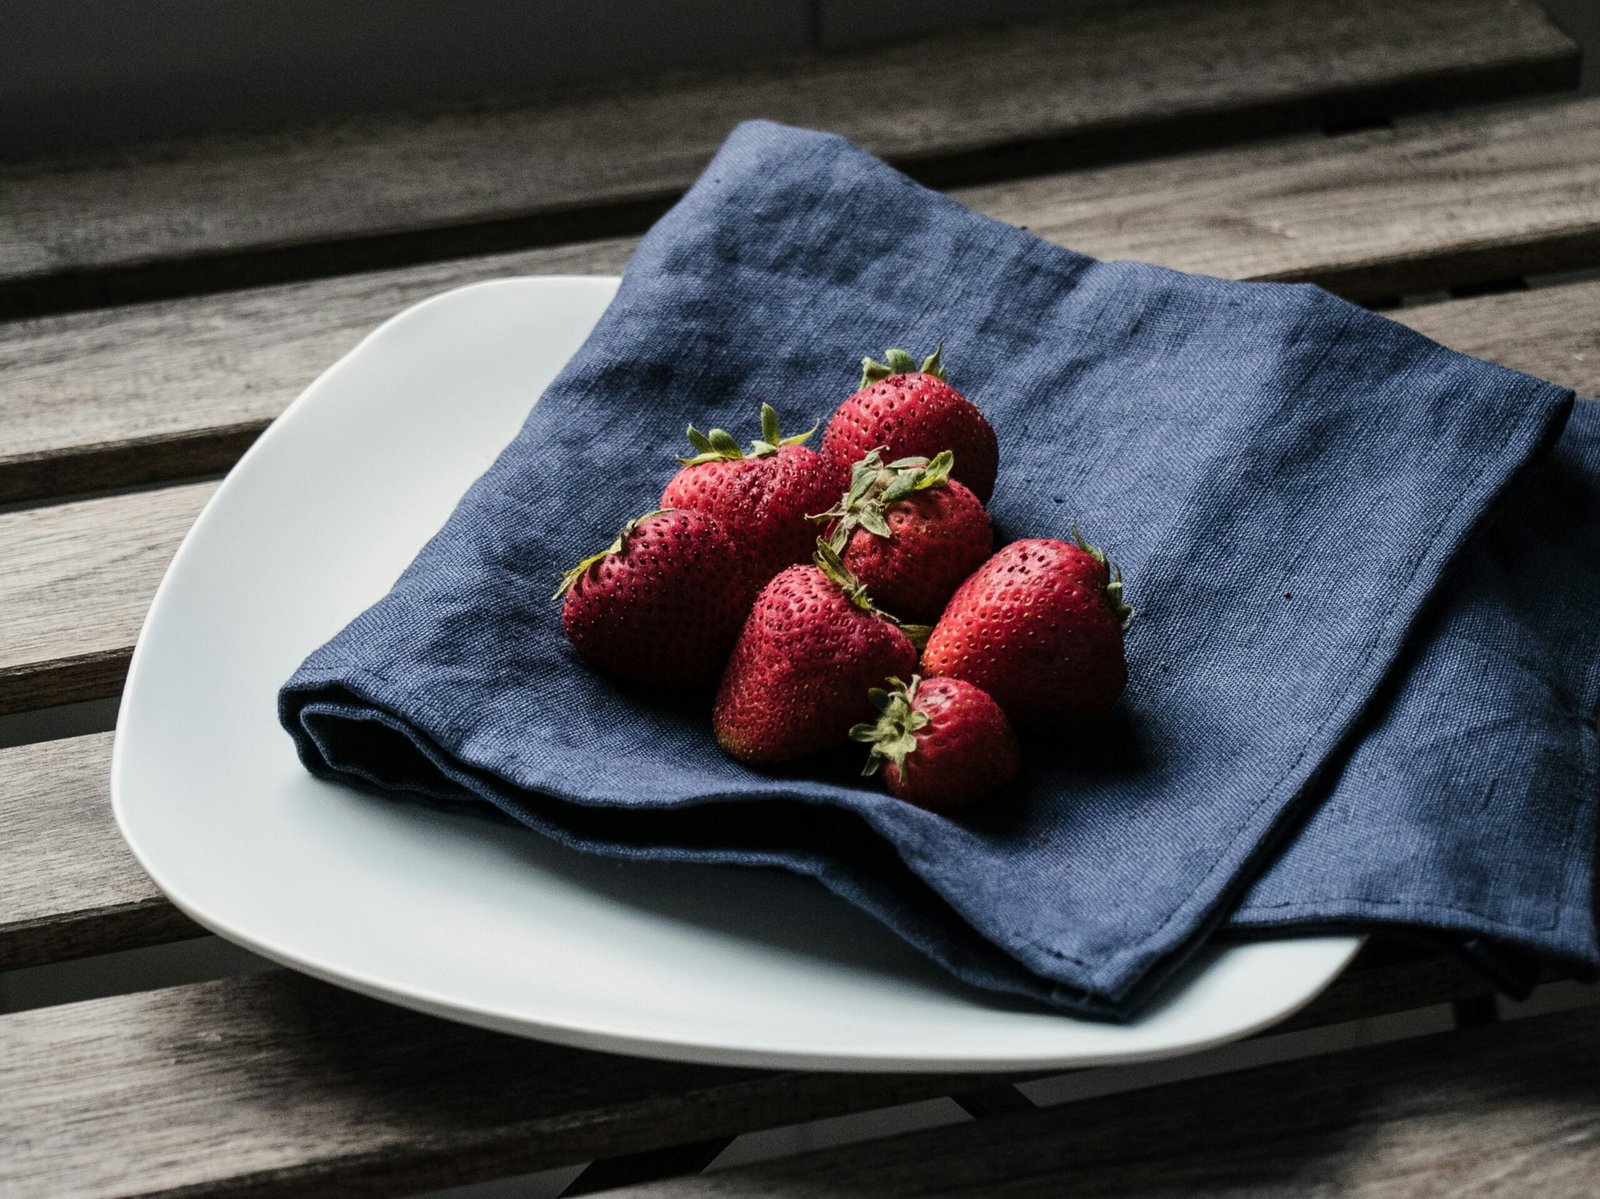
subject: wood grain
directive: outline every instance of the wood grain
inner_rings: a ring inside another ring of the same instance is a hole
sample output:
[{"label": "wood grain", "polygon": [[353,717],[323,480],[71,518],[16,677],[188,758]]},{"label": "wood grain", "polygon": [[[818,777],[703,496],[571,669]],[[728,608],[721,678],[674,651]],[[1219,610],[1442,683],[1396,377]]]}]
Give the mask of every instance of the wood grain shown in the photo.
[{"label": "wood grain", "polygon": [[[1000,1080],[978,1076],[852,1076],[719,1070],[588,1053],[489,1033],[403,1011],[284,971],[17,1014],[0,1019],[0,1145],[0,1193],[75,1196],[192,1193],[362,1195],[467,1181],[720,1137],[785,1123],[982,1088]],[[1398,967],[1439,960],[1434,955],[1380,945],[1364,954],[1294,1026],[1305,1027],[1356,1011],[1370,1015],[1446,1001],[1461,991],[1455,977],[1436,970],[1398,1006],[1400,989],[1383,981]]]},{"label": "wood grain", "polygon": [[[1600,99],[1505,112],[1452,117],[1332,139],[1317,135],[1254,148],[958,190],[957,199],[1063,244],[1108,258],[1139,258],[1183,269],[1239,278],[1313,280],[1359,298],[1456,286],[1600,260]],[[510,274],[617,273],[635,242],[619,239],[0,324],[0,500],[49,496],[220,471],[316,374],[394,311],[447,287]]]},{"label": "wood grain", "polygon": [[587,243],[106,310],[97,310],[0,325],[0,502],[225,471],[259,433],[307,384],[392,313],[439,292],[474,281],[520,274],[620,274],[637,241],[630,239]]},{"label": "wood grain", "polygon": [[[135,635],[166,563],[214,485],[192,484],[0,515],[0,559],[11,567],[0,579],[0,610],[9,614],[0,627],[0,713],[117,693]],[[1455,347],[1564,383],[1589,396],[1600,395],[1600,355],[1593,315],[1600,303],[1600,282],[1588,282],[1400,310],[1392,315]]]},{"label": "wood grain", "polygon": [[284,971],[7,1015],[0,1021],[0,1192],[9,1198],[217,1194],[342,1196],[398,1193],[528,1171],[941,1095],[959,1084],[950,1077],[775,1073],[690,1066],[585,1052],[481,1031],[401,1010]]},{"label": "wood grain", "polygon": [[1485,296],[1465,301],[1444,301],[1402,310],[1391,315],[1445,345],[1574,387],[1581,395],[1600,399],[1600,285],[1600,281]]},{"label": "wood grain", "polygon": [[1192,272],[1255,280],[1313,281],[1356,300],[1408,295],[1600,262],[1600,99],[1424,119],[1335,138],[1304,137],[1240,149],[973,188],[961,200],[1008,223],[1024,224],[1044,238],[1102,257],[1146,260]]},{"label": "wood grain", "polygon": [[[0,558],[18,566],[0,578],[0,608],[15,615],[0,628],[0,709],[11,710],[117,691],[135,633],[168,558],[211,488],[199,484],[0,516]],[[121,845],[101,813],[98,836],[79,828],[85,806],[100,802],[84,787],[96,779],[96,738],[84,738],[0,755],[0,818],[8,837],[0,864],[0,963],[22,965],[190,934],[195,930],[128,875]],[[1600,309],[1600,281],[1433,304],[1399,311],[1394,315],[1445,344],[1600,395],[1600,326],[1591,315]],[[26,846],[34,841],[59,843],[62,857],[45,866]],[[103,896],[87,884],[103,873],[109,889]],[[33,825],[17,823],[24,811]]]},{"label": "wood grain", "polygon": [[216,485],[204,483],[0,514],[0,614],[0,713],[112,695],[121,688],[133,642],[160,578],[181,538]]},{"label": "wood grain", "polygon": [[[202,935],[206,931],[176,911],[135,862],[118,833],[111,812],[109,786],[110,733],[0,750],[0,939],[0,971]],[[1483,976],[1435,949],[1381,937],[1367,945],[1331,988],[1271,1032],[1291,1031],[1482,996],[1491,990]]]},{"label": "wood grain", "polygon": [[612,1199],[731,1199],[755,1196],[818,1199],[982,1196],[991,1199],[1071,1195],[1075,1199],[1175,1199],[1180,1196],[1384,1199],[1454,1195],[1536,1195],[1543,1199],[1590,1199],[1600,1165],[1600,1025],[1592,1009],[1580,1010],[1327,1055],[1074,1103],[1044,1111],[925,1131],[695,1177],[674,1179],[608,1192]]},{"label": "wood grain", "polygon": [[112,817],[108,787],[111,734],[102,734],[0,750],[0,961],[0,971],[200,935],[204,931],[177,912],[142,871],[121,840]]},{"label": "wood grain", "polygon": [[1531,0],[1193,0],[1180,4],[1076,15],[1069,21],[998,29],[930,43],[880,44],[855,54],[800,59],[785,66],[653,83],[630,90],[420,116],[357,120],[306,132],[176,142],[75,161],[39,161],[0,169],[0,274],[6,310],[189,289],[235,286],[255,273],[271,278],[572,239],[635,229],[688,184],[737,120],[764,117],[837,131],[941,184],[1285,130],[1380,117],[1398,111],[1574,85],[1577,50]]}]

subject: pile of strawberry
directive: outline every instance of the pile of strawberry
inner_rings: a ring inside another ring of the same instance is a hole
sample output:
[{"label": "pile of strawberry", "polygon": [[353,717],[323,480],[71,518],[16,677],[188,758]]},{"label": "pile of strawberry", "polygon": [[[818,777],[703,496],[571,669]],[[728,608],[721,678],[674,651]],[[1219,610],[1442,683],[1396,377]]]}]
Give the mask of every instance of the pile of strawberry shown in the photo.
[{"label": "pile of strawberry", "polygon": [[881,770],[891,793],[933,810],[953,809],[1012,779],[1021,765],[1014,728],[1064,730],[1105,716],[1126,684],[1123,636],[1131,617],[1120,579],[1102,552],[1081,540],[1026,539],[996,551],[986,508],[999,469],[996,433],[976,407],[948,383],[938,350],[919,365],[905,351],[890,349],[883,364],[864,359],[861,387],[832,414],[818,452],[804,447],[812,432],[785,438],[771,405],[762,405],[761,436],[747,453],[722,429],[686,434],[696,452],[667,484],[657,509],[628,523],[611,546],[568,570],[557,592],[566,636],[586,662],[614,677],[654,687],[692,689],[720,683],[713,710],[714,733],[725,752],[749,764],[796,760],[853,738],[870,746],[867,775]]}]

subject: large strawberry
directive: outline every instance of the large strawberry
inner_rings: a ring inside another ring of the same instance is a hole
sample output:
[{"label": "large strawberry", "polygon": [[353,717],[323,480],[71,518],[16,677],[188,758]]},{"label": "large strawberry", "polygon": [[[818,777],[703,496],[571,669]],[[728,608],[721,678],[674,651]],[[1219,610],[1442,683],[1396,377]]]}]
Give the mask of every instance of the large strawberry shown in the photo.
[{"label": "large strawberry", "polygon": [[746,555],[763,581],[788,565],[805,561],[812,552],[816,533],[806,518],[830,506],[845,487],[848,471],[802,445],[816,429],[789,438],[782,437],[776,412],[765,402],[761,408],[762,435],[745,455],[731,435],[718,428],[705,435],[691,425],[686,434],[696,452],[670,480],[659,501],[663,508],[691,509],[715,517]]},{"label": "large strawberry", "polygon": [[890,675],[907,675],[916,667],[917,651],[905,632],[875,610],[864,590],[824,543],[818,543],[816,564],[792,566],[771,579],[755,600],[729,660],[714,707],[713,726],[718,742],[731,756],[748,763],[776,763],[809,755],[846,740],[851,727],[871,714],[867,691]]},{"label": "large strawberry", "polygon": [[1079,539],[1076,543],[1034,538],[1013,543],[1000,550],[958,588],[930,636],[923,659],[923,673],[961,678],[989,692],[1018,727],[1056,725],[1095,719],[1107,715],[1126,684],[1123,636],[1133,612],[1123,600],[1120,570],[1114,574],[1103,553]]},{"label": "large strawberry", "polygon": [[627,523],[611,546],[567,571],[553,598],[563,599],[562,620],[567,637],[585,660],[608,675],[649,685],[679,688],[709,686],[717,682],[749,606],[763,580],[753,573],[741,549],[714,518],[694,511],[655,511]]},{"label": "large strawberry", "polygon": [[822,455],[847,467],[875,448],[884,447],[886,458],[933,457],[945,449],[953,451],[956,464],[954,475],[986,503],[992,493],[998,468],[998,446],[994,431],[980,411],[948,382],[941,360],[941,347],[919,365],[904,349],[888,349],[885,364],[864,357],[860,389],[841,403],[825,428]]},{"label": "large strawberry", "polygon": [[932,459],[906,458],[884,465],[876,448],[853,466],[851,486],[837,505],[821,516],[832,518],[827,539],[879,605],[899,617],[931,623],[937,619],[954,590],[989,556],[992,548],[992,529],[984,506],[968,488],[951,478],[952,454],[945,450]]},{"label": "large strawberry", "polygon": [[909,684],[891,677],[889,691],[874,687],[868,695],[879,713],[877,721],[852,727],[851,736],[872,746],[864,774],[871,775],[881,766],[888,789],[896,796],[929,810],[944,811],[965,805],[1013,779],[1021,768],[1020,744],[1003,710],[985,691],[961,679],[941,677],[924,680],[914,675]]}]

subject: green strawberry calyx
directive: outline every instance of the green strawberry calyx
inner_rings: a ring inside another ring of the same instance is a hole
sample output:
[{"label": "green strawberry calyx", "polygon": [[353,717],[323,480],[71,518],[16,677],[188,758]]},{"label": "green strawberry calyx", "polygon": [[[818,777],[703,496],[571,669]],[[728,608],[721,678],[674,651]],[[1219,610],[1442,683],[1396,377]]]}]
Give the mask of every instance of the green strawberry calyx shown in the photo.
[{"label": "green strawberry calyx", "polygon": [[831,582],[838,586],[848,600],[860,610],[881,619],[898,628],[919,652],[924,647],[932,631],[932,626],[905,622],[876,607],[872,602],[865,586],[844,563],[838,550],[831,546],[826,539],[818,538],[813,562]]},{"label": "green strawberry calyx", "polygon": [[875,775],[886,760],[903,768],[906,757],[918,748],[918,732],[930,725],[931,717],[914,707],[915,694],[921,677],[915,674],[908,684],[892,676],[888,681],[891,688],[870,688],[868,698],[880,714],[875,722],[855,724],[849,731],[850,738],[870,745],[869,757],[862,773],[869,777]]},{"label": "green strawberry calyx", "polygon": [[898,348],[890,348],[885,352],[885,362],[879,362],[868,356],[862,358],[862,374],[859,388],[865,388],[883,379],[898,375],[921,373],[932,375],[942,381],[948,381],[945,369],[941,359],[943,344],[942,340],[930,355],[919,364],[908,351]]},{"label": "green strawberry calyx", "polygon": [[1074,523],[1072,529],[1074,543],[1082,550],[1088,553],[1107,569],[1109,580],[1106,589],[1106,594],[1114,615],[1125,634],[1133,624],[1134,608],[1125,600],[1123,577],[1119,566],[1108,558],[1104,551],[1086,540]]},{"label": "green strawberry calyx", "polygon": [[691,457],[678,459],[685,466],[718,461],[737,461],[747,457],[758,458],[776,454],[781,447],[802,444],[816,432],[817,425],[803,433],[787,437],[782,435],[776,410],[764,401],[761,407],[761,437],[752,441],[749,455],[742,451],[732,435],[720,428],[714,428],[704,434],[691,424],[686,431],[686,437],[696,454]]},{"label": "green strawberry calyx", "polygon": [[610,556],[624,553],[628,539],[640,524],[669,510],[657,509],[632,519],[624,525],[613,542],[602,551],[584,558],[563,574],[560,584],[550,599],[559,600],[582,578],[587,571]]},{"label": "green strawberry calyx", "polygon": [[953,453],[946,449],[932,458],[906,457],[884,465],[881,456],[887,447],[877,447],[853,465],[850,486],[831,510],[807,517],[812,520],[834,522],[827,541],[841,554],[857,527],[886,539],[893,535],[886,514],[889,506],[916,492],[948,483],[953,464]]},{"label": "green strawberry calyx", "polygon": [[865,586],[843,562],[838,551],[824,539],[819,538],[813,559],[814,563],[831,582],[838,586],[848,600],[857,608],[870,614],[880,614],[872,603]]}]

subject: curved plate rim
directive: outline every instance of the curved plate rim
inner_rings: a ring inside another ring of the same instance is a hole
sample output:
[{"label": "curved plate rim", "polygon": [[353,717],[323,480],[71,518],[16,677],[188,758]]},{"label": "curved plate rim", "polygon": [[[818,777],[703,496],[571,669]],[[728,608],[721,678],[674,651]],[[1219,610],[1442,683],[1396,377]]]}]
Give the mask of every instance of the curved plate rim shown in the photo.
[{"label": "curved plate rim", "polygon": [[[529,285],[571,287],[608,300],[620,280],[614,276],[509,276],[467,284],[425,298],[388,318],[318,376],[283,412],[243,455],[202,508],[171,561],[156,592],[135,645],[120,706],[111,762],[111,804],[119,831],[137,861],[176,908],[204,928],[274,962],[335,985],[409,1009],[498,1032],[541,1039],[577,1048],[723,1066],[874,1072],[992,1072],[1127,1063],[1196,1052],[1256,1033],[1285,1019],[1314,999],[1343,969],[1365,941],[1364,936],[1338,935],[1255,942],[1224,949],[1222,957],[1290,946],[1309,952],[1306,986],[1292,1001],[1211,1035],[1171,1044],[1064,1053],[987,1054],[954,1052],[882,1055],[857,1051],[803,1051],[737,1041],[651,1036],[599,1020],[553,1021],[384,978],[324,961],[255,933],[175,884],[160,860],[141,843],[136,800],[129,800],[127,718],[142,702],[151,649],[147,633],[160,622],[216,512],[250,483],[254,462],[274,452],[280,434],[302,412],[320,403],[350,364],[368,354],[392,332],[466,296]],[[1086,1023],[1061,1014],[1052,1018],[1079,1024]]]}]

